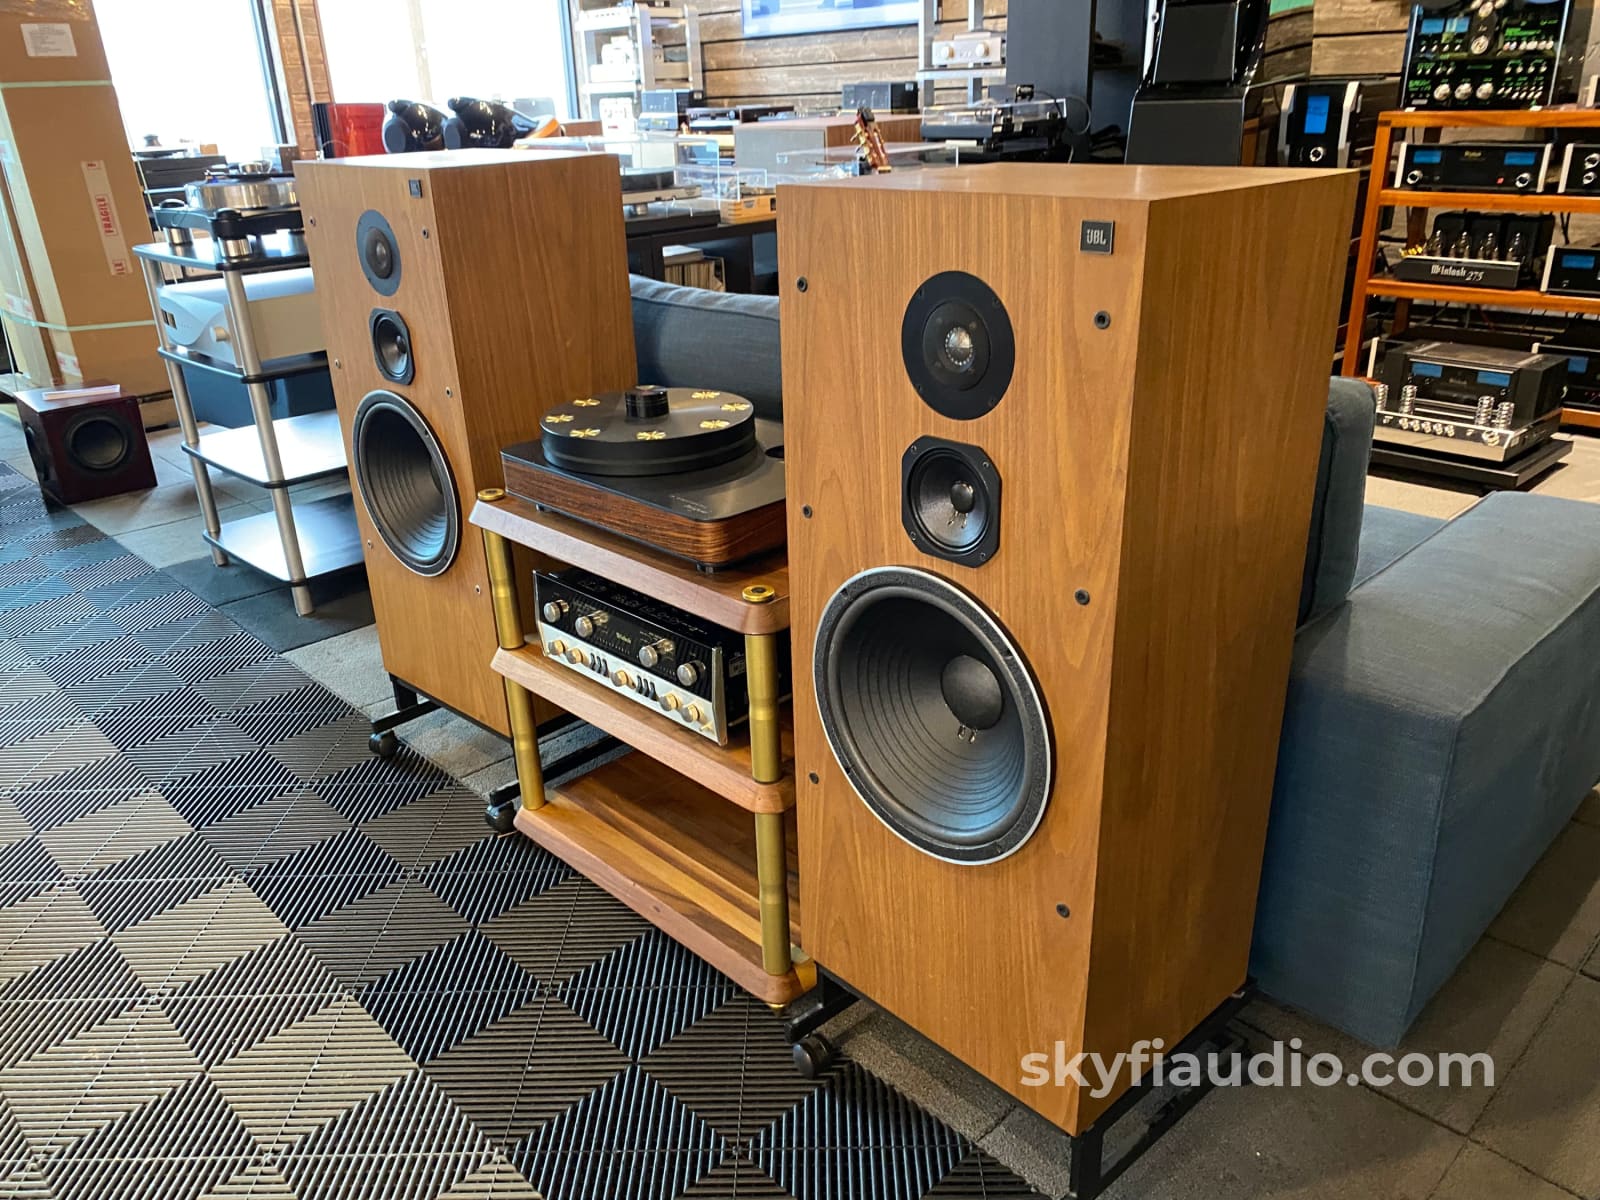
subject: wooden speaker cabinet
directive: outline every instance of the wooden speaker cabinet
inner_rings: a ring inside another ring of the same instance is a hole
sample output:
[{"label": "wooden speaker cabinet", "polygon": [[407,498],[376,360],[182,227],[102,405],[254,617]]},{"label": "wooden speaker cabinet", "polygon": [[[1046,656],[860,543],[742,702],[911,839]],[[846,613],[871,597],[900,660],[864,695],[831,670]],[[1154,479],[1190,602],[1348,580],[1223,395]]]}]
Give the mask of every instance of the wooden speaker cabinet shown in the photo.
[{"label": "wooden speaker cabinet", "polygon": [[[1355,188],[1352,172],[1029,165],[909,173],[783,188],[782,307],[803,946],[819,963],[1069,1132],[1082,1132],[1114,1099],[1053,1077],[1058,1052],[1115,1054],[1148,1037],[1174,1046],[1244,983],[1327,391],[1329,337],[1334,328]],[[1023,1057],[1043,1054],[1047,1082],[1025,1083]]]},{"label": "wooden speaker cabinet", "polygon": [[385,668],[398,679],[486,726],[507,734],[509,727],[501,681],[488,667],[497,644],[481,540],[465,521],[479,489],[502,486],[501,448],[537,436],[544,411],[588,392],[632,386],[636,370],[618,173],[615,159],[605,155],[475,150],[298,163],[297,174],[339,411],[348,449],[367,566]]}]

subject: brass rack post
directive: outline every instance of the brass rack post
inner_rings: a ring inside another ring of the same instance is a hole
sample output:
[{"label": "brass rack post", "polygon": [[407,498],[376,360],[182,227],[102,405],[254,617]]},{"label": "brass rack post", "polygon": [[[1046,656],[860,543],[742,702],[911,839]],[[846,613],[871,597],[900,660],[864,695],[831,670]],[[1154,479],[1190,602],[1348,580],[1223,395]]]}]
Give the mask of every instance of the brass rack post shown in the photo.
[{"label": "brass rack post", "polygon": [[[546,803],[532,694],[509,678],[503,678],[522,807],[525,811],[538,809]],[[495,626],[500,647],[509,651],[520,651],[526,646],[514,582],[515,572],[510,544],[500,535],[484,528],[482,534],[490,582]],[[502,489],[485,489],[478,492],[478,500],[495,504],[506,497]]]},{"label": "brass rack post", "polygon": [[[771,975],[785,975],[792,969],[784,816],[781,812],[755,814],[758,900],[761,925],[763,968]],[[778,782],[782,773],[780,733],[777,636],[769,633],[745,635],[746,671],[749,698],[748,711],[752,777],[759,783]],[[745,588],[742,599],[751,604],[769,603],[776,597],[772,589],[761,584]]]}]

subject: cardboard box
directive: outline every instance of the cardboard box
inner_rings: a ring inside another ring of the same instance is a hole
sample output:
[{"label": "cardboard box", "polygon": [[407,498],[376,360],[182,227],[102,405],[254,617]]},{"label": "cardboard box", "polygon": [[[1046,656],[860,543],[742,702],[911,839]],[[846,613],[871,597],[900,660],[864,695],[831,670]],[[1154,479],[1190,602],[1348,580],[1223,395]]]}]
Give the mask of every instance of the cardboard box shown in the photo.
[{"label": "cardboard box", "polygon": [[109,378],[137,395],[161,392],[169,387],[164,365],[155,352],[157,338],[141,269],[131,247],[153,239],[97,28],[81,0],[35,0],[26,16],[0,11],[0,79],[33,86],[0,88],[0,202],[6,210],[0,225],[0,314],[29,375],[42,385]]}]

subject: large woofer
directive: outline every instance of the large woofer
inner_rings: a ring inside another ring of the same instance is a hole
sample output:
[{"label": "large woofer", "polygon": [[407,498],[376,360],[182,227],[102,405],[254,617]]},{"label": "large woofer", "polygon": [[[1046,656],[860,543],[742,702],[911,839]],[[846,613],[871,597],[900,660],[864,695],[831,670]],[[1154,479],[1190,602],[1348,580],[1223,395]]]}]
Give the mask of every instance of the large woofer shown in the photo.
[{"label": "large woofer", "polygon": [[450,566],[460,545],[460,513],[455,483],[442,448],[423,416],[405,400],[392,392],[379,391],[368,394],[357,408],[352,428],[353,462],[357,486],[376,529],[390,550],[411,570],[426,577],[441,574]]},{"label": "large woofer", "polygon": [[902,459],[902,522],[914,544],[926,554],[975,567],[989,560],[999,548],[1001,478],[988,455],[979,447],[925,436],[909,446]]},{"label": "large woofer", "polygon": [[887,566],[862,572],[843,584],[824,607],[815,642],[813,671],[823,729],[833,751],[857,793],[890,830],[925,853],[952,863],[974,865],[994,862],[1018,850],[1034,833],[1045,810],[1052,775],[1047,716],[1025,661],[1004,630],[975,600],[946,580],[923,571]]},{"label": "large woofer", "polygon": [[399,313],[388,309],[374,309],[369,318],[369,330],[376,365],[381,375],[390,382],[405,385],[413,382],[415,371],[411,339],[407,323]]},{"label": "large woofer", "polygon": [[915,390],[932,409],[952,419],[971,420],[986,414],[997,405],[1010,385],[1016,358],[1014,335],[1009,316],[999,296],[984,281],[966,272],[949,271],[931,277],[914,293],[902,320],[902,352],[904,365]]},{"label": "large woofer", "polygon": [[90,415],[76,421],[66,429],[64,436],[67,453],[77,466],[90,472],[107,472],[115,469],[125,462],[132,448],[129,432],[121,421],[102,415]]}]

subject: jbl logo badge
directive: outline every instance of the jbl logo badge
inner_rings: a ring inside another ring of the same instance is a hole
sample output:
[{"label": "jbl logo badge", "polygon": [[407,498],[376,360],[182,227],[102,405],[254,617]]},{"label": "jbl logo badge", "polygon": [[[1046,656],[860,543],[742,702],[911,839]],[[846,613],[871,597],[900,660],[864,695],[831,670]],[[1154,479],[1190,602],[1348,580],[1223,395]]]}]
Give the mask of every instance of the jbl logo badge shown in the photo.
[{"label": "jbl logo badge", "polygon": [[1086,220],[1081,223],[1080,244],[1080,252],[1110,255],[1113,251],[1114,237],[1114,221],[1092,221]]}]

